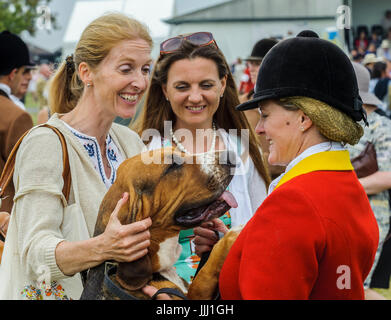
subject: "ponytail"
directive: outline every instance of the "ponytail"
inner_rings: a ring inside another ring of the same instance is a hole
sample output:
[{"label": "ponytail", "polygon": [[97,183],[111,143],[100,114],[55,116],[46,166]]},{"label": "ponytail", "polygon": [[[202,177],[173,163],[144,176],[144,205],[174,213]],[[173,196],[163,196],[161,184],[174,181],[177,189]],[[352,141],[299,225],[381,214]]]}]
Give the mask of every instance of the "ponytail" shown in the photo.
[{"label": "ponytail", "polygon": [[66,113],[72,110],[76,105],[82,93],[83,89],[83,83],[79,79],[75,68],[75,64],[73,60],[73,55],[69,55],[66,59],[60,66],[50,82],[49,93],[49,106],[52,113]]}]

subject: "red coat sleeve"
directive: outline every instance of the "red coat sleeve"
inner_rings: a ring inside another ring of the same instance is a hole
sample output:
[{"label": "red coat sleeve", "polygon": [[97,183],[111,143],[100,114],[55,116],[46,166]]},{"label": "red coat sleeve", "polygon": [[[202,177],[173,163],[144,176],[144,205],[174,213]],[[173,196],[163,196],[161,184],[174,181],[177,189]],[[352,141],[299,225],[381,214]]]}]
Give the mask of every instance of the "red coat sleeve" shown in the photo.
[{"label": "red coat sleeve", "polygon": [[[325,245],[325,231],[321,220],[317,214],[316,209],[309,199],[299,190],[285,188],[282,192],[275,191],[267,198],[235,242],[229,254],[230,258],[225,263],[234,263],[231,267],[238,268],[237,278],[234,286],[238,286],[241,299],[308,299],[318,274],[318,260],[321,256]],[[226,297],[224,299],[235,299],[240,297]],[[236,292],[228,288],[224,292]],[[230,266],[223,265],[229,270]]]}]

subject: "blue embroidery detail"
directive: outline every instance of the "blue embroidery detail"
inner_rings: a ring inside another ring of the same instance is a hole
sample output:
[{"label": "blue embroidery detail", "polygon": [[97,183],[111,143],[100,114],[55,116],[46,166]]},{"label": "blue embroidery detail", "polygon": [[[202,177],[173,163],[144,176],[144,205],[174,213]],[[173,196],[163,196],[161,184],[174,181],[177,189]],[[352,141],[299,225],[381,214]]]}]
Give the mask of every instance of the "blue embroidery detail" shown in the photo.
[{"label": "blue embroidery detail", "polygon": [[[114,167],[110,161],[109,163],[110,165],[112,170],[110,178],[107,178],[104,172],[101,154],[100,155],[100,150],[96,141],[96,140],[84,136],[72,130],[72,133],[77,137],[84,140],[88,140],[91,144],[87,143],[83,145],[87,152],[90,157],[95,157],[95,148],[96,150],[96,158],[98,162],[98,166],[99,172],[103,182],[106,184],[106,180],[108,182],[111,177],[111,184],[113,184],[116,178],[116,171]],[[113,161],[118,162],[117,155],[114,151],[113,149],[109,149],[107,153],[108,154],[108,158]],[[110,135],[109,134],[106,140],[106,144],[107,146],[111,143],[112,139]],[[98,169],[94,165],[95,170]]]},{"label": "blue embroidery detail", "polygon": [[107,154],[108,158],[113,161],[117,161],[117,156],[114,151],[115,150],[109,149],[108,148]]},{"label": "blue embroidery detail", "polygon": [[113,184],[115,180],[116,176],[116,170],[115,172],[114,168],[112,168],[112,174],[113,172],[112,177],[111,184]]},{"label": "blue embroidery detail", "polygon": [[85,144],[84,147],[87,151],[89,156],[92,157],[94,157],[95,153],[93,144]]},{"label": "blue embroidery detail", "polygon": [[[99,170],[101,177],[104,183],[105,179],[106,181],[103,167],[103,163],[102,165],[101,158],[99,148],[96,141],[91,139],[91,138],[86,137],[79,134],[75,132],[72,133],[75,135],[75,136],[85,140],[91,141],[95,147],[97,151],[97,157]],[[88,151],[87,147],[86,150]]]}]

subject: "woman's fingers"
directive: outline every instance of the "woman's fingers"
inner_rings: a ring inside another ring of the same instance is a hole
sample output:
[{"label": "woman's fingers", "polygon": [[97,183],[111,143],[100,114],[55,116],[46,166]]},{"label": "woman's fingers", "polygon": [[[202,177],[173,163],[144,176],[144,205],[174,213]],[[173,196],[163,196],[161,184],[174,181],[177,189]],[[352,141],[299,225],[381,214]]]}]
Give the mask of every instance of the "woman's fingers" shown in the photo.
[{"label": "woman's fingers", "polygon": [[125,234],[136,234],[148,230],[151,225],[152,225],[152,221],[150,217],[146,218],[146,219],[129,224],[125,225],[123,225],[122,232]]},{"label": "woman's fingers", "polygon": [[120,262],[130,262],[138,259],[145,255],[148,251],[148,248],[150,244],[150,234],[148,229],[151,225],[152,221],[149,217],[143,220],[125,225],[122,225],[118,218],[118,214],[122,206],[128,201],[129,195],[128,193],[124,193],[121,199],[117,202],[116,206],[111,215],[104,234],[106,247],[106,250],[111,259]]},{"label": "woman's fingers", "polygon": [[208,228],[202,227],[196,227],[198,228],[194,228],[194,233],[195,237],[193,241],[193,242],[195,246],[195,253],[199,256],[200,256],[205,252],[211,251],[214,245],[218,240],[218,236],[217,236],[215,231]]},{"label": "woman's fingers", "polygon": [[111,221],[115,221],[117,224],[121,222],[119,221],[118,217],[118,214],[122,206],[123,205],[125,204],[129,197],[129,195],[126,191],[124,194],[123,192],[122,198],[117,202],[116,206],[113,211],[110,217],[109,223],[108,223],[109,225]]},{"label": "woman's fingers", "polygon": [[117,262],[130,262],[135,261],[141,258],[147,254],[148,253],[148,249],[146,247],[146,249],[135,251],[133,251],[129,253],[124,253],[116,255],[113,256],[112,260],[114,260]]},{"label": "woman's fingers", "polygon": [[[148,285],[142,288],[142,292],[150,297],[152,297],[158,290],[158,289],[152,286]],[[162,293],[157,295],[156,300],[172,300],[170,296],[168,294]]]},{"label": "woman's fingers", "polygon": [[217,218],[211,221],[213,223],[213,227],[212,227],[214,230],[222,233],[225,234],[229,231],[227,227],[221,219]]},{"label": "woman's fingers", "polygon": [[147,219],[127,225],[121,225],[121,229],[119,232],[120,238],[114,245],[113,259],[120,262],[128,262],[136,260],[140,258],[148,252],[148,248],[150,244],[150,233],[148,229],[151,224],[151,219],[147,217]]},{"label": "woman's fingers", "polygon": [[195,245],[195,249],[194,249],[197,256],[199,256],[201,258],[203,253],[208,252],[209,252],[213,249],[213,245],[209,246],[211,245]]},{"label": "woman's fingers", "polygon": [[218,241],[218,236],[217,236],[215,231],[214,230],[202,227],[197,227],[195,228],[194,229],[194,234],[198,239],[196,243],[199,244],[213,244]]},{"label": "woman's fingers", "polygon": [[224,234],[229,230],[221,219],[216,218],[210,221],[205,222],[199,227],[194,228],[194,233],[195,237],[193,241],[195,245],[195,252],[199,257],[205,252],[211,251],[219,239],[218,231]]}]

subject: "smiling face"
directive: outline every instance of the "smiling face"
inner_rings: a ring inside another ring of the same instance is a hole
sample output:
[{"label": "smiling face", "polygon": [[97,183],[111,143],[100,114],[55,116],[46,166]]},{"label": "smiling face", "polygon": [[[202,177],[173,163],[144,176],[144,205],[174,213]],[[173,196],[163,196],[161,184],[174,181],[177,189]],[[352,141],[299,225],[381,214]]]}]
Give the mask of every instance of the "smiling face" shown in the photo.
[{"label": "smiling face", "polygon": [[265,134],[265,138],[269,143],[269,152],[268,162],[272,165],[281,165],[285,166],[302,152],[304,140],[303,132],[301,128],[303,127],[303,112],[300,110],[288,110],[272,100],[268,100],[262,102],[259,108],[261,117],[255,129],[257,134]]},{"label": "smiling face", "polygon": [[163,86],[164,93],[170,102],[173,111],[176,117],[176,128],[187,128],[191,127],[204,128],[211,128],[213,116],[219,106],[220,98],[224,92],[226,84],[226,77],[219,78],[217,67],[214,60],[198,57],[193,59],[185,59],[179,60],[173,63],[168,71],[167,84]]},{"label": "smiling face", "polygon": [[122,41],[112,48],[108,54],[91,74],[92,89],[95,98],[105,110],[104,111],[112,116],[119,116],[123,118],[129,118],[134,115],[136,106],[144,93],[148,85],[151,60],[150,54],[151,49],[148,43],[142,39],[126,40]]}]

